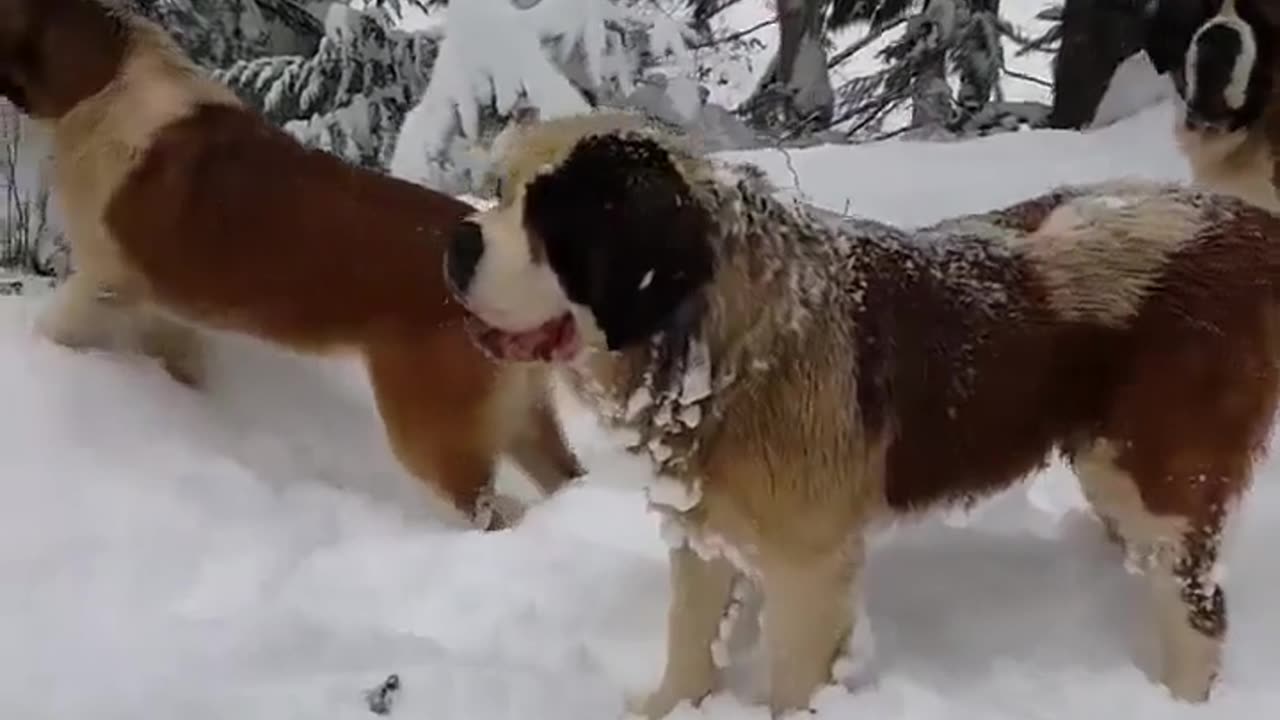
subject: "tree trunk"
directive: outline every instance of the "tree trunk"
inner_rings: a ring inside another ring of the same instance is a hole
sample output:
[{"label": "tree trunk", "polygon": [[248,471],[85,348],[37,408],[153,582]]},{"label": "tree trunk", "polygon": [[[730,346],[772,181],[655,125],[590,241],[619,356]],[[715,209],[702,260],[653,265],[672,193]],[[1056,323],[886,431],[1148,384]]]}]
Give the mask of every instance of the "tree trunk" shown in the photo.
[{"label": "tree trunk", "polygon": [[1054,62],[1054,100],[1048,123],[1050,127],[1062,129],[1081,129],[1090,123],[1117,67],[1127,58],[1142,48],[1144,25],[1139,3],[1121,3],[1105,0],[1066,0],[1063,12],[1063,35],[1060,48]]},{"label": "tree trunk", "polygon": [[834,114],[834,93],[827,65],[826,51],[823,42],[825,27],[824,12],[826,3],[822,0],[778,0],[780,38],[779,49],[756,90],[743,106],[754,125],[767,130],[787,129],[796,130],[805,128],[818,129],[826,127]]}]

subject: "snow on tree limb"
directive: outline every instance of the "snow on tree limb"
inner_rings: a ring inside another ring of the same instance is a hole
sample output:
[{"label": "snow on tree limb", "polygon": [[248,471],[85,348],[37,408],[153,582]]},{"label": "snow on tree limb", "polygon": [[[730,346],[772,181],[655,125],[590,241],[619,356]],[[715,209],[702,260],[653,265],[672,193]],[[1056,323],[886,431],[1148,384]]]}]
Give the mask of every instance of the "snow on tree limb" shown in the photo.
[{"label": "snow on tree limb", "polygon": [[[693,33],[680,20],[656,10],[651,4],[625,0],[547,0],[518,6],[510,0],[453,0],[447,10],[444,36],[427,90],[405,119],[390,164],[392,174],[439,187],[462,189],[450,184],[461,181],[465,187],[482,169],[484,153],[479,146],[492,125],[524,107],[545,118],[584,112],[592,107],[583,91],[629,94],[635,87],[641,64],[632,39],[637,31],[644,36],[649,57],[669,57],[677,66],[692,66],[689,44]],[[575,59],[580,67],[573,68],[577,86],[570,76]]]}]

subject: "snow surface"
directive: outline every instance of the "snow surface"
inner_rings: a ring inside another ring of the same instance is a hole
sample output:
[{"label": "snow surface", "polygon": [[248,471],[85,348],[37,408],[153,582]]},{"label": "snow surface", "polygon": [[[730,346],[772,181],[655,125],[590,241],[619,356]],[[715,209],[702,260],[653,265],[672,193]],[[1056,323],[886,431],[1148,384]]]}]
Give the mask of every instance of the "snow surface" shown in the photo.
[{"label": "snow surface", "polygon": [[[645,466],[618,453],[589,417],[566,403],[568,429],[592,474],[584,481],[534,509],[514,531],[487,535],[460,531],[435,520],[422,490],[392,461],[355,363],[296,358],[243,339],[219,337],[206,394],[179,388],[147,361],[60,349],[31,335],[40,298],[1,298],[0,303],[0,396],[6,401],[0,460],[0,718],[59,719],[370,719],[363,693],[396,672],[402,685],[390,717],[438,720],[606,720],[619,717],[624,693],[647,690],[661,673],[668,584],[658,516],[645,512]],[[1273,552],[1280,544],[1280,465],[1268,460],[1228,546],[1232,626],[1220,692],[1207,708],[1176,705],[1130,661],[1135,651],[1148,668],[1140,587],[1089,515],[1069,474],[1057,465],[1028,485],[974,509],[891,530],[876,542],[864,586],[871,634],[857,644],[876,650],[857,692],[829,687],[816,699],[817,718],[1024,720],[1029,718],[1224,719],[1273,717],[1280,706],[1280,585]],[[1097,180],[1128,174],[1181,179],[1184,171],[1169,138],[1170,109],[1161,107],[1092,134],[1028,132],[959,143],[823,148],[793,153],[802,189],[825,206],[912,225],[1005,203],[1065,181]],[[734,692],[715,695],[699,710],[680,708],[673,719],[766,720],[766,711],[750,704],[760,669],[750,655],[732,673]],[[785,186],[792,176],[774,151],[753,155]],[[518,487],[516,472],[504,468],[503,483]]]}]

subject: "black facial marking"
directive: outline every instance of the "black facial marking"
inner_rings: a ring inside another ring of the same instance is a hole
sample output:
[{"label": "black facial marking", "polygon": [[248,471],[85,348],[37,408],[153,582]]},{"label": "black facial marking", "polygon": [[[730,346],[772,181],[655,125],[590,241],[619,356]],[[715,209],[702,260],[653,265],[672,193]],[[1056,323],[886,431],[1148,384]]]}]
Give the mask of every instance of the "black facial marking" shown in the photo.
[{"label": "black facial marking", "polygon": [[1195,65],[1189,69],[1196,81],[1187,87],[1194,87],[1194,92],[1187,97],[1188,113],[1210,121],[1227,118],[1237,109],[1228,106],[1225,95],[1237,63],[1244,49],[1243,39],[1237,29],[1220,23],[1207,26],[1194,40]]},{"label": "black facial marking", "polygon": [[[1267,0],[1236,0],[1235,7],[1240,18],[1252,31],[1257,53],[1248,81],[1243,108],[1232,108],[1227,105],[1224,94],[1244,47],[1239,31],[1216,20],[1224,5],[1224,0],[1150,0],[1145,50],[1159,73],[1169,73],[1177,91],[1188,103],[1188,126],[1210,125],[1229,130],[1236,130],[1258,120],[1272,91],[1274,73],[1271,66],[1278,28],[1269,19],[1261,4]],[[1195,96],[1189,98],[1188,69],[1195,75]],[[1187,69],[1187,61],[1194,42],[1195,67]]]},{"label": "black facial marking", "polygon": [[712,276],[714,259],[706,237],[710,220],[673,164],[666,150],[653,140],[638,136],[613,134],[584,138],[556,170],[540,177],[529,185],[525,200],[525,229],[544,243],[547,258],[571,301],[590,308],[612,351],[633,346],[666,329],[684,303],[696,300],[696,293]]}]

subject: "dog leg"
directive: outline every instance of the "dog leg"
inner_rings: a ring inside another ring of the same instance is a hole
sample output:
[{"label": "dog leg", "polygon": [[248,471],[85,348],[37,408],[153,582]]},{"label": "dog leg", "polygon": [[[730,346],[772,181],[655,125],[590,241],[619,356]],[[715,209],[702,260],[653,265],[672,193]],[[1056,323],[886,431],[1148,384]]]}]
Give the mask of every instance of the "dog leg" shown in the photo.
[{"label": "dog leg", "polygon": [[423,338],[397,339],[365,347],[365,360],[377,405],[391,448],[402,465],[450,504],[462,524],[486,531],[509,527],[520,519],[523,508],[517,500],[494,495],[493,483],[497,459],[504,437],[501,413],[510,399],[498,371],[471,346],[468,338],[461,332],[441,333]]},{"label": "dog leg", "polygon": [[119,352],[140,352],[159,361],[173,379],[192,388],[203,384],[204,374],[203,346],[195,329],[145,306],[136,293],[117,284],[107,283],[88,273],[76,272],[57,289],[37,320],[36,328],[39,333],[57,344],[76,350],[105,350]]},{"label": "dog leg", "polygon": [[671,550],[669,555],[672,598],[669,608],[667,631],[667,656],[662,680],[657,690],[639,702],[630,703],[632,711],[652,720],[665,717],[682,701],[698,702],[717,687],[718,673],[713,656],[712,646],[719,636],[721,619],[730,602],[736,570],[724,559],[705,561],[686,545]]},{"label": "dog leg", "polygon": [[854,553],[845,548],[816,556],[798,557],[781,557],[774,552],[762,556],[764,600],[763,631],[765,646],[769,654],[770,708],[775,718],[787,712],[808,708],[813,693],[832,680],[833,666],[853,628],[854,616],[851,600],[856,576],[861,564],[861,548]]},{"label": "dog leg", "polygon": [[1190,702],[1207,701],[1219,669],[1227,621],[1224,592],[1214,575],[1223,518],[1221,512],[1196,512],[1201,502],[1190,502],[1183,512],[1156,514],[1144,499],[1143,481],[1150,487],[1197,483],[1197,492],[1219,482],[1207,474],[1182,480],[1175,474],[1157,473],[1151,477],[1136,477],[1117,466],[1109,446],[1104,444],[1078,457],[1075,466],[1086,495],[1100,515],[1107,518],[1125,545],[1130,563],[1142,573],[1149,593],[1151,612],[1160,646],[1159,678],[1176,698]]},{"label": "dog leg", "polygon": [[524,424],[514,429],[514,435],[508,449],[512,459],[538,486],[546,496],[553,494],[570,481],[583,475],[585,471],[575,454],[570,449],[552,401],[545,389],[539,388],[533,392],[525,413],[526,417]]},{"label": "dog leg", "polygon": [[77,350],[115,350],[121,346],[128,328],[127,317],[131,302],[126,302],[88,273],[76,272],[55,289],[50,299],[42,309],[36,321],[36,331],[58,345]]},{"label": "dog leg", "polygon": [[139,350],[144,354],[159,361],[170,377],[181,384],[194,388],[203,387],[206,377],[205,348],[201,334],[195,327],[167,317],[152,309],[138,310],[138,329],[137,342]]}]

